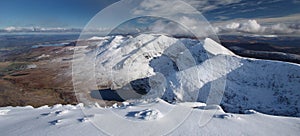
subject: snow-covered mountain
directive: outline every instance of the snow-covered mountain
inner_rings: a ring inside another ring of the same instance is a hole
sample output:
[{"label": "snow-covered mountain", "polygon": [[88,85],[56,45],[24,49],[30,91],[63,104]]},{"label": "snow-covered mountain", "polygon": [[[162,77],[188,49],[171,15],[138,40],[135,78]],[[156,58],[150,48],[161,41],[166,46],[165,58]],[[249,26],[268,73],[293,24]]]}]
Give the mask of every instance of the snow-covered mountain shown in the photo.
[{"label": "snow-covered mountain", "polygon": [[296,64],[276,61],[262,60],[241,57],[236,55],[211,39],[208,38],[202,41],[190,39],[178,39],[164,35],[144,34],[135,37],[129,36],[116,36],[97,38],[92,38],[99,40],[96,52],[95,65],[97,84],[101,89],[108,89],[115,90],[121,98],[125,100],[135,98],[145,98],[160,97],[168,101],[181,101],[190,102],[197,101],[212,104],[220,104],[226,112],[242,113],[246,110],[253,109],[268,114],[294,116],[300,116],[300,89],[300,66]]},{"label": "snow-covered mountain", "polygon": [[[74,136],[79,135],[192,135],[297,135],[300,131],[299,107],[300,93],[300,66],[296,64],[276,61],[262,60],[241,57],[236,55],[211,39],[207,38],[201,41],[190,39],[178,39],[163,35],[143,34],[135,37],[129,36],[117,36],[93,37],[86,41],[79,41],[79,46],[74,47],[74,56],[72,73],[74,89],[79,100],[87,105],[79,104],[75,106],[71,105],[56,105],[51,107],[47,106],[36,108],[30,106],[24,107],[0,107],[0,125],[1,135],[23,135],[27,136],[44,135],[70,135]],[[104,108],[99,106],[98,100],[106,95],[101,92],[109,92],[107,95],[112,99],[119,98],[127,101]],[[283,115],[295,117],[276,117],[272,115]]]}]

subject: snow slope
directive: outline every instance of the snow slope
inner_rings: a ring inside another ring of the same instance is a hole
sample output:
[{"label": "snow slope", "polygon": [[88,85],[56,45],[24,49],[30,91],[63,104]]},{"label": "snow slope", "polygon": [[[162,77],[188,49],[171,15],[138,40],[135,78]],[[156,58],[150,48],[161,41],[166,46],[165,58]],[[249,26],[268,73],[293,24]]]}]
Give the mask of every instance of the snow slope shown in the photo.
[{"label": "snow slope", "polygon": [[[82,107],[82,105],[73,106],[69,105],[56,105],[52,107],[45,106],[38,108],[33,108],[29,106],[25,107],[4,107],[0,108],[0,125],[1,135],[10,136],[40,136],[44,135],[51,136],[79,136],[83,135],[87,136],[104,135],[161,135],[165,134],[172,135],[255,135],[298,135],[300,131],[300,119],[291,117],[279,117],[271,116],[259,113],[252,110],[245,114],[238,114],[224,113],[222,109],[217,107],[215,112],[214,108],[202,109],[206,105],[202,103],[182,103],[173,105],[166,103],[162,100],[157,99],[155,102],[149,103],[138,103],[124,103],[123,106],[116,108],[110,108],[106,109],[93,107]],[[215,113],[208,122],[203,125],[199,125],[200,119],[209,116],[211,112]],[[85,114],[81,111],[84,110]]]},{"label": "snow slope", "polygon": [[[115,90],[126,99],[142,97],[132,89],[132,81],[144,82],[148,82],[141,85],[149,85],[144,88],[138,84],[138,89],[143,89],[148,92],[149,97],[158,96],[166,100],[171,101],[175,100],[180,101],[188,101],[192,102],[197,101],[214,104],[220,104],[227,112],[242,113],[246,110],[253,109],[268,114],[276,115],[295,116],[300,117],[300,107],[300,66],[297,64],[275,61],[261,60],[241,57],[236,55],[221,45],[208,38],[202,42],[190,39],[178,39],[162,35],[147,34],[143,34],[136,37],[130,37],[116,36],[98,45],[96,63],[97,77],[98,85],[104,88],[109,88]],[[139,80],[149,78],[149,80]],[[151,84],[152,80],[156,84]],[[215,99],[207,99],[211,97]],[[157,94],[150,94],[153,92]]]}]

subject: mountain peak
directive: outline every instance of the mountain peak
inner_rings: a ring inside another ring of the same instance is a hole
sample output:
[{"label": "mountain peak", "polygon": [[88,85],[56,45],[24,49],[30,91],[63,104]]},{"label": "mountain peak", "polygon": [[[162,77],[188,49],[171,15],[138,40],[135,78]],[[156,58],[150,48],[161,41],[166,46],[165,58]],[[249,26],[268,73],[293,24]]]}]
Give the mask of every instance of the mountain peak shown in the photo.
[{"label": "mountain peak", "polygon": [[235,54],[220,44],[213,40],[209,38],[206,38],[204,41],[204,45],[203,45],[206,50],[210,53],[214,55],[224,54],[225,55],[236,56]]}]

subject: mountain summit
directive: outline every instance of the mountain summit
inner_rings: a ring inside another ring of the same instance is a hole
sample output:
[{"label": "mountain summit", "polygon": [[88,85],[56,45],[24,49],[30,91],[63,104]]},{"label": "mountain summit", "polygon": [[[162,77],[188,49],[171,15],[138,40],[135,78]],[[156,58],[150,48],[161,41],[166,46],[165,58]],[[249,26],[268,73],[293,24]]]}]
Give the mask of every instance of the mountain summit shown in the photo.
[{"label": "mountain summit", "polygon": [[[159,97],[170,102],[192,102],[190,101],[204,102],[208,104],[221,104],[225,111],[240,113],[250,109],[254,109],[261,112],[270,114],[279,115],[299,116],[299,105],[300,93],[298,90],[300,87],[300,68],[298,64],[284,62],[254,59],[241,57],[236,55],[224,47],[213,40],[208,38],[202,41],[184,38],[179,39],[163,35],[143,34],[135,37],[129,36],[112,36],[92,39],[98,39],[96,50],[92,51],[83,48],[86,57],[91,56],[93,63],[83,65],[95,65],[94,73],[99,91],[93,94],[100,95],[99,99],[103,99],[106,90],[116,93],[121,100],[137,99],[144,98],[146,99]],[[91,54],[95,53],[95,59]],[[86,76],[92,76],[87,73]]]}]

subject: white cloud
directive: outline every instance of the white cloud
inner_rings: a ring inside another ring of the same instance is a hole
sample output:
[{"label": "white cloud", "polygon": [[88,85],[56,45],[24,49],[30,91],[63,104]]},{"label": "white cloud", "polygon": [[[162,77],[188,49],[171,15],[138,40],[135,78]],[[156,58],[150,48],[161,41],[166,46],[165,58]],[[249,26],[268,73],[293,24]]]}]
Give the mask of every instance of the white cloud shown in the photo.
[{"label": "white cloud", "polygon": [[240,23],[232,22],[234,23],[227,24],[225,27],[229,29],[236,29],[240,27]]},{"label": "white cloud", "polygon": [[172,35],[173,34],[179,34],[184,35],[189,33],[182,27],[180,25],[173,22],[171,22],[167,21],[167,22],[162,20],[158,20],[156,21],[146,29],[148,29],[148,31],[155,33],[160,33]]},{"label": "white cloud", "polygon": [[257,18],[256,20],[261,23],[265,24],[269,24],[284,23],[290,23],[294,24],[296,23],[300,23],[300,14],[292,14],[292,15],[280,17],[263,18]]},{"label": "white cloud", "polygon": [[290,23],[279,23],[265,24],[261,24],[256,20],[236,20],[232,22],[228,22],[218,23],[214,24],[214,27],[215,31],[221,34],[239,33],[244,34],[242,33],[259,34],[300,34],[300,26],[299,22]]},{"label": "white cloud", "polygon": [[[175,22],[176,23],[168,23],[161,21],[155,22],[155,25],[149,28],[155,32],[164,31],[162,32],[167,32],[170,34],[182,34],[187,32],[182,32],[181,28],[184,27],[193,33],[199,37],[204,37],[208,35],[212,35],[213,33],[209,24],[206,20],[196,8],[192,6],[188,3],[186,3],[180,0],[143,0],[138,4],[136,8],[132,9],[132,14],[136,16],[152,16],[156,17],[161,18]],[[207,1],[197,1],[199,3],[204,2],[204,4],[208,4],[205,8],[215,8],[213,7],[208,7],[209,5]],[[182,27],[178,27],[179,23]],[[174,24],[178,23],[176,27]],[[217,2],[221,3],[223,2],[219,1]],[[159,30],[163,28],[165,30]],[[226,3],[229,1],[230,0],[227,0]],[[196,1],[193,1],[194,4]],[[177,30],[181,30],[181,31],[177,31]],[[172,32],[174,33],[169,33]]]},{"label": "white cloud", "polygon": [[[222,6],[241,2],[241,0],[201,0],[180,0],[183,2],[197,9],[198,11],[203,12],[204,12],[216,9]],[[168,9],[171,7],[174,9],[177,9],[181,11],[178,11],[183,13],[187,12],[191,12],[190,11],[189,9],[180,8],[180,5],[182,4],[171,4],[173,3],[169,1],[157,0],[145,0],[141,3],[141,7],[143,7],[144,8],[140,10],[142,11],[147,10],[145,11],[153,10],[158,12],[167,13],[171,10]],[[161,9],[164,9],[164,11],[162,12]]]},{"label": "white cloud", "polygon": [[259,24],[258,24],[256,20],[248,20],[248,21],[241,24],[239,28],[240,32],[241,31],[252,33],[259,33],[264,31],[265,29],[265,27],[264,27]]},{"label": "white cloud", "polygon": [[299,28],[297,31],[297,29],[293,29],[288,26],[288,25],[280,23],[281,24],[276,24],[271,26],[269,31],[272,33],[277,34],[275,33],[279,33],[290,34],[297,33],[298,30],[299,33]]},{"label": "white cloud", "polygon": [[219,8],[219,7],[227,5],[241,2],[241,0],[215,0],[213,1],[209,0],[182,0],[185,2],[191,5],[199,10],[199,11],[204,12],[205,12]]},{"label": "white cloud", "polygon": [[[142,0],[137,6],[136,8],[132,9],[132,14],[137,15],[154,15],[159,16],[157,15],[168,16],[173,16],[179,14],[177,13],[192,15],[190,14],[198,13],[198,11],[194,8],[191,6],[180,0]],[[171,8],[173,9],[170,9]],[[175,9],[177,10],[174,10]]]},{"label": "white cloud", "polygon": [[1,32],[77,32],[81,31],[80,29],[72,28],[68,28],[54,27],[50,28],[52,27],[37,27],[39,26],[33,27],[34,26],[30,27],[20,27],[10,26],[3,29],[0,29]]},{"label": "white cloud", "polygon": [[18,27],[10,26],[3,29],[3,30],[8,32],[21,31],[34,31],[34,28],[32,27]]},{"label": "white cloud", "polygon": [[[136,23],[133,23],[123,24],[114,30],[113,33],[119,33],[117,34],[128,33],[144,33],[142,32],[149,33],[161,34],[174,35],[192,35],[192,33],[190,31],[193,29],[197,29],[197,21],[191,18],[190,18],[183,16],[178,19],[178,22],[175,22],[170,20],[158,18],[138,18],[137,20],[133,20],[139,23],[145,23],[145,25],[140,26],[132,25]],[[189,28],[186,28],[186,26],[189,26]],[[185,24],[180,24],[180,23],[184,23]],[[148,21],[151,20],[150,22]]]},{"label": "white cloud", "polygon": [[180,18],[178,22],[184,24],[184,25],[190,27],[188,29],[192,30],[196,30],[199,26],[196,26],[200,24],[199,23],[196,19],[187,17],[185,16],[184,16]]}]

